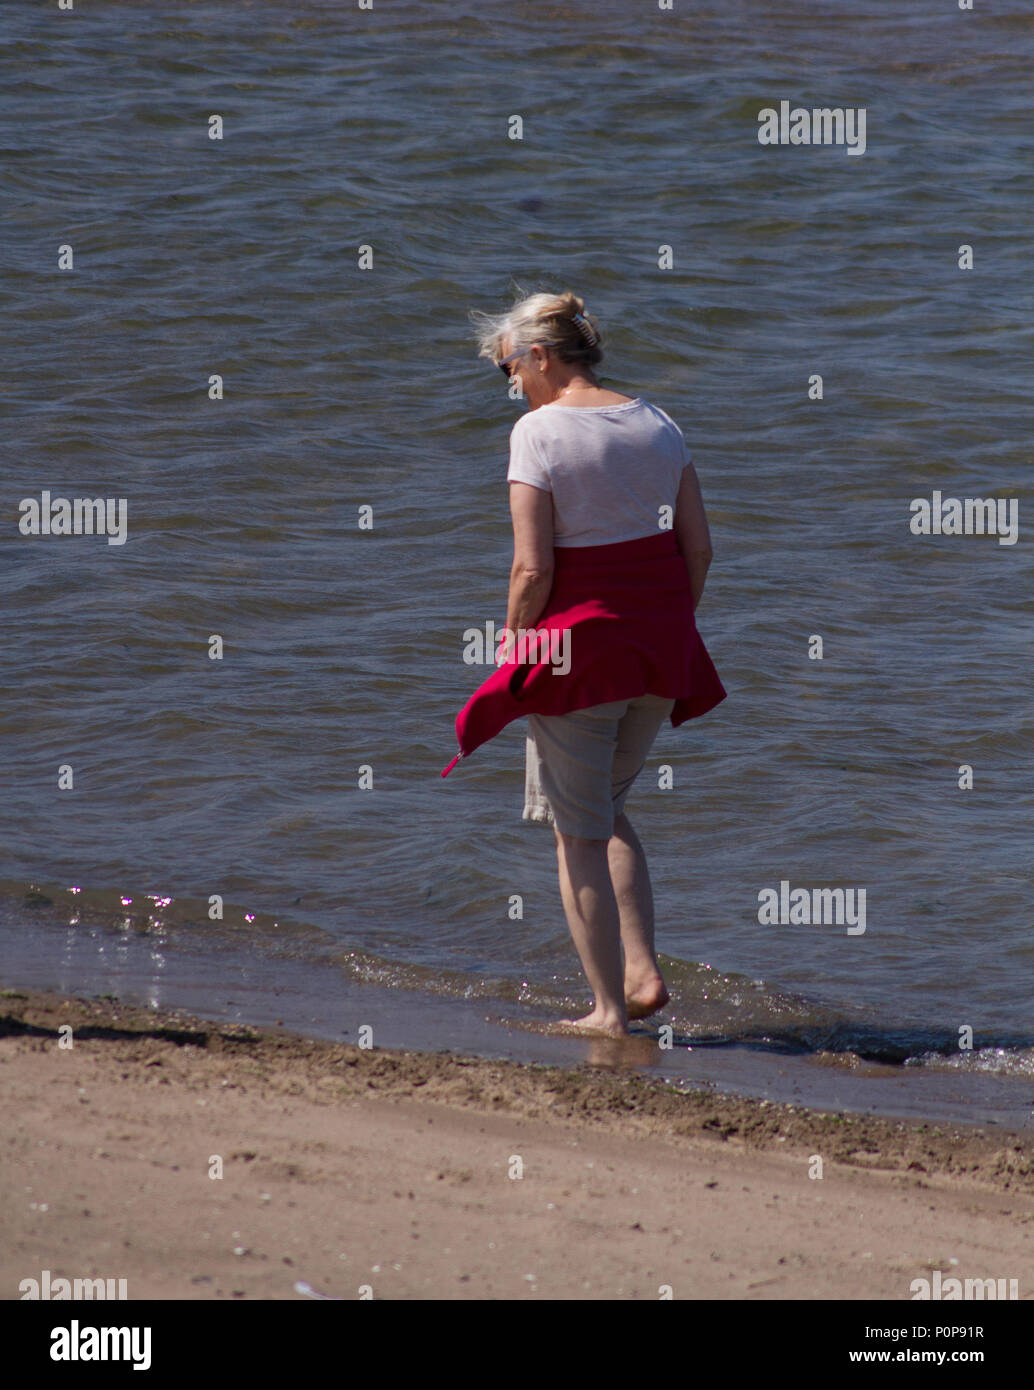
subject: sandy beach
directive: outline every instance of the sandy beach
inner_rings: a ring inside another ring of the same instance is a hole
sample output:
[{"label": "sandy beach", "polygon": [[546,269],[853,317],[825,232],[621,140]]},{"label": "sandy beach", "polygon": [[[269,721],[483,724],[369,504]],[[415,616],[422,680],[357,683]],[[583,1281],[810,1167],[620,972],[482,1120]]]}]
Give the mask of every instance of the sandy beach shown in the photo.
[{"label": "sandy beach", "polygon": [[701,1092],[683,1093],[615,1065],[564,1069],[360,1048],[85,1000],[10,989],[0,999],[0,1064],[7,1117],[0,1159],[3,1299],[19,1299],[25,1279],[124,1278],[129,1299],[649,1299],[819,1299],[911,1299],[910,1284],[940,1268],[944,1277],[1018,1279],[1020,1299],[1034,1296],[1034,1134],[831,1114]]}]

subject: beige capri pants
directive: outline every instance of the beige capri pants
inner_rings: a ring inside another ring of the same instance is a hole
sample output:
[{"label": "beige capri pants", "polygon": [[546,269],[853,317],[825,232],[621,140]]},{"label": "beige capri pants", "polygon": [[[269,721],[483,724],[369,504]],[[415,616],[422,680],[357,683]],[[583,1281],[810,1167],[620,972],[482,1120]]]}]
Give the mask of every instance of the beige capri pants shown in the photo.
[{"label": "beige capri pants", "polygon": [[633,699],[607,703],[556,716],[528,715],[524,820],[554,825],[560,833],[589,839],[609,839],[613,833],[615,816],[622,811],[627,794],[643,766],[660,727],[674,707],[674,699],[647,694]]}]

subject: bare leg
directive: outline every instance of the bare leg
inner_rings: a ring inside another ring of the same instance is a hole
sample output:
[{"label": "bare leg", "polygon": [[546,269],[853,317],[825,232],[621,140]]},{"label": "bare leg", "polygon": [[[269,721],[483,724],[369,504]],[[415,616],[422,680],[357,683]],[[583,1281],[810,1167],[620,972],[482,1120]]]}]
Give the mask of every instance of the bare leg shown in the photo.
[{"label": "bare leg", "polygon": [[620,916],[620,933],[624,950],[624,994],[628,1019],[645,1018],[662,1008],[670,999],[655,955],[654,940],[655,927],[653,897],[647,864],[641,844],[627,817],[621,813],[615,818],[613,835],[608,844],[609,871]]},{"label": "bare leg", "polygon": [[560,891],[567,921],[586,976],[594,995],[595,1006],[592,1013],[581,1019],[563,1021],[571,1026],[623,1035],[627,1033],[627,1017],[624,995],[619,912],[608,867],[608,841],[569,836],[556,831]]}]

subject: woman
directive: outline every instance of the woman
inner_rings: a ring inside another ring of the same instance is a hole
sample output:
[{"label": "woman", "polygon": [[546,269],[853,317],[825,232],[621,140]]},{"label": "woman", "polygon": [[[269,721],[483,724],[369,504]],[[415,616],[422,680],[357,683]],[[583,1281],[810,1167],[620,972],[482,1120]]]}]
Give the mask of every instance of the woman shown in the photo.
[{"label": "woman", "polygon": [[601,387],[591,369],[602,360],[599,326],[570,292],[523,297],[505,316],[478,315],[480,351],[519,384],[530,408],[511,430],[508,478],[515,543],[504,639],[497,657],[499,668],[470,699],[456,722],[462,758],[513,719],[527,714],[525,819],[553,823],[557,846],[560,889],[567,922],[595,999],[591,1014],[564,1024],[582,1031],[626,1035],[629,1020],[654,1014],[670,999],[655,954],[652,892],[645,856],[623,806],[665,717],[676,726],[713,708],[726,694],[695,627],[694,614],[713,554],[700,489],[681,431],[660,408]]}]

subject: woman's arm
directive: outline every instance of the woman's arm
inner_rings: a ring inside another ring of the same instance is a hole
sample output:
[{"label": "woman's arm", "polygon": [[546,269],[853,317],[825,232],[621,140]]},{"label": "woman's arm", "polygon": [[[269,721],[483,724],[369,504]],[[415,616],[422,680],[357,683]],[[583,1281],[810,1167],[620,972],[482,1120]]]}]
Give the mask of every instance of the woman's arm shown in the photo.
[{"label": "woman's arm", "polygon": [[687,463],[684,468],[677,497],[674,522],[674,527],[679,547],[686,564],[691,584],[693,605],[696,610],[704,588],[707,572],[713,557],[709,532],[700,486],[692,463]]},{"label": "woman's arm", "polygon": [[506,626],[512,632],[533,627],[546,605],[552,587],[554,570],[553,523],[552,497],[550,493],[526,483],[511,482],[509,486],[510,505],[514,534],[514,555],[510,578]]}]

